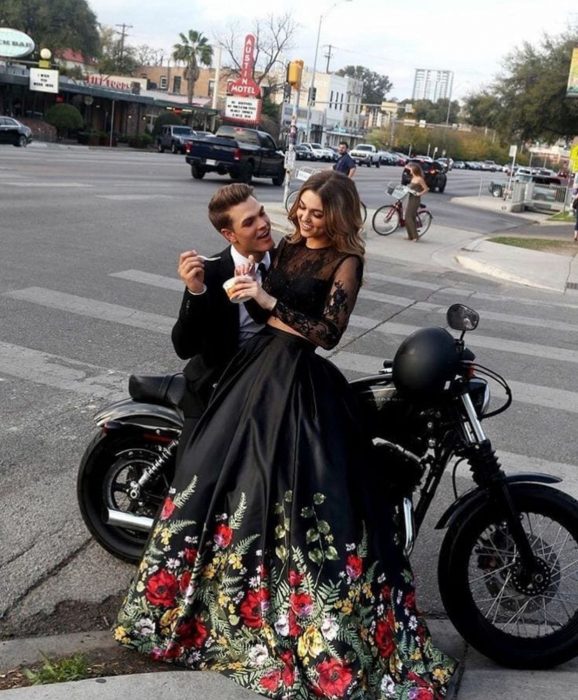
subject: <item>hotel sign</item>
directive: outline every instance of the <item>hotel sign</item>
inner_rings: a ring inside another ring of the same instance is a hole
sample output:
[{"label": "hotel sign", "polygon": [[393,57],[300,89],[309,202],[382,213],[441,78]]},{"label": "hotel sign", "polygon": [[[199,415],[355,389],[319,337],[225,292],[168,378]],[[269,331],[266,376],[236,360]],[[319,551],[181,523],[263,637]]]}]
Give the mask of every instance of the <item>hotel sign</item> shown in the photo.
[{"label": "hotel sign", "polygon": [[22,58],[32,53],[35,47],[35,42],[26,34],[20,31],[4,27],[0,27],[0,57],[9,58]]}]

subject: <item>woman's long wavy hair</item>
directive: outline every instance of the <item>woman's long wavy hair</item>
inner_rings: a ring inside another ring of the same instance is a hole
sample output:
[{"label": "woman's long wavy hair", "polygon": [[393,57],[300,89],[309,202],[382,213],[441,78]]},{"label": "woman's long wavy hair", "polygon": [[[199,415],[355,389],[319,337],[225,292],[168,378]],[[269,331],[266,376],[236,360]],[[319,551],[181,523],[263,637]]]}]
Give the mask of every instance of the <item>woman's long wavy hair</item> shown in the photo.
[{"label": "woman's long wavy hair", "polygon": [[361,234],[363,224],[360,201],[356,186],[350,178],[338,172],[330,170],[324,170],[313,174],[304,182],[294,203],[289,212],[288,217],[295,227],[295,232],[287,239],[291,243],[296,243],[302,240],[297,215],[302,194],[308,190],[315,192],[321,199],[325,220],[326,232],[333,245],[338,251],[363,256],[365,251],[364,243]]}]

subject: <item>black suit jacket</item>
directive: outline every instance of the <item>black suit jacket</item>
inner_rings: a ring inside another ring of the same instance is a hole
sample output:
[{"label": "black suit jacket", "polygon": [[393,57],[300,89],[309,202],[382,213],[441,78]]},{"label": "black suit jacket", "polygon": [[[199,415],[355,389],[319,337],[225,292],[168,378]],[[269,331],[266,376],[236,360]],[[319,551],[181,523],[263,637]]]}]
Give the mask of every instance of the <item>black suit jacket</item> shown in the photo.
[{"label": "black suit jacket", "polygon": [[[189,360],[183,371],[187,380],[188,391],[183,402],[183,409],[186,417],[198,417],[206,406],[214,384],[239,348],[239,305],[231,302],[222,286],[223,282],[234,275],[234,264],[230,247],[220,252],[220,260],[205,262],[205,280],[206,290],[204,294],[194,295],[185,290],[178,318],[172,330],[172,338],[174,349],[180,358]],[[264,323],[266,319],[261,308],[253,301],[246,304],[253,317]]]}]

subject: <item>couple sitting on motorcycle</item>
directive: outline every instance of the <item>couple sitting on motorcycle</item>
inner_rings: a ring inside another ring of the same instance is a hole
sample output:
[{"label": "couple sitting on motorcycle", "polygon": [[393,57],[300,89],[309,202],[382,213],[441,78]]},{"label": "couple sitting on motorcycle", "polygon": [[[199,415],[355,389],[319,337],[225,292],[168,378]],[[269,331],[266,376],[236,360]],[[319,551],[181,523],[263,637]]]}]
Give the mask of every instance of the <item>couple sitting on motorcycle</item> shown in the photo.
[{"label": "couple sitting on motorcycle", "polygon": [[[316,347],[335,348],[346,328],[360,288],[364,262],[359,198],[353,181],[338,173],[324,170],[308,178],[289,214],[295,232],[274,248],[269,218],[246,184],[231,184],[220,189],[209,203],[209,219],[230,245],[211,260],[192,250],[180,255],[178,272],[186,287],[172,338],[177,355],[186,360],[185,422],[179,445],[175,478],[156,522],[136,576],[120,612],[115,637],[124,646],[194,669],[218,670],[246,688],[271,697],[392,697],[444,698],[456,664],[434,646],[422,616],[416,609],[413,577],[389,508],[372,487],[370,447],[351,387],[333,364],[315,353]],[[222,286],[236,276],[232,291]]]}]

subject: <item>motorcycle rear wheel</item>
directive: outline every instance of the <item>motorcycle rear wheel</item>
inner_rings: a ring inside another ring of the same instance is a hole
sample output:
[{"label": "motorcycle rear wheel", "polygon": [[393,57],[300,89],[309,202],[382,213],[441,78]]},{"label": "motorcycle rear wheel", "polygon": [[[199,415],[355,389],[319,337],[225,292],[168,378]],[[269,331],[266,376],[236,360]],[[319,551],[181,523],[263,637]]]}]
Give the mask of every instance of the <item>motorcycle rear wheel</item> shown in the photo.
[{"label": "motorcycle rear wheel", "polygon": [[530,581],[524,577],[519,555],[507,524],[491,501],[484,501],[469,511],[465,518],[452,524],[443,541],[438,564],[439,588],[448,616],[466,641],[486,656],[507,667],[530,669],[550,668],[574,657],[578,652],[578,503],[568,495],[549,487],[533,484],[518,484],[509,488],[538,565],[534,578]]},{"label": "motorcycle rear wheel", "polygon": [[119,559],[133,563],[140,561],[149,533],[109,525],[106,520],[108,508],[119,510],[141,516],[155,517],[164,499],[174,475],[174,458],[167,463],[166,468],[153,483],[148,484],[142,491],[140,499],[136,502],[129,497],[128,490],[131,481],[136,480],[158,457],[163,446],[136,433],[128,435],[115,432],[107,433],[101,432],[95,436],[85,451],[81,461],[77,482],[77,496],[83,520],[96,541],[105,549]]}]

